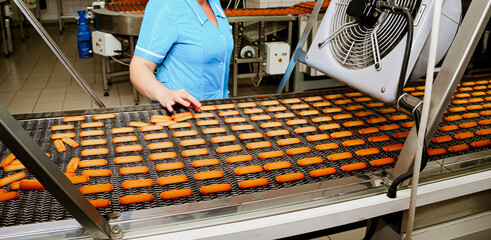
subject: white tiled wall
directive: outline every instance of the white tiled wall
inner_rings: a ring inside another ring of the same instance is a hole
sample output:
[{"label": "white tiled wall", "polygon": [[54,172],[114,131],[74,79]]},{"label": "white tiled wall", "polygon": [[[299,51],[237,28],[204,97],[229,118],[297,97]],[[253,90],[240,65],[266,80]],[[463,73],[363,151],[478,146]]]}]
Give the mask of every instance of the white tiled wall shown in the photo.
[{"label": "white tiled wall", "polygon": [[[91,5],[95,0],[61,0],[63,8],[64,15],[75,15],[76,11],[81,10],[87,10],[87,6]],[[58,7],[57,0],[47,0],[47,9],[40,9],[41,20],[43,21],[58,20]],[[15,13],[14,18],[18,20],[18,15],[19,13],[17,7],[13,7]],[[12,1],[12,5],[16,5],[13,3]]]},{"label": "white tiled wall", "polygon": [[245,0],[247,9],[248,8],[270,8],[285,7],[289,7],[298,3],[303,2],[310,1],[312,0]]}]

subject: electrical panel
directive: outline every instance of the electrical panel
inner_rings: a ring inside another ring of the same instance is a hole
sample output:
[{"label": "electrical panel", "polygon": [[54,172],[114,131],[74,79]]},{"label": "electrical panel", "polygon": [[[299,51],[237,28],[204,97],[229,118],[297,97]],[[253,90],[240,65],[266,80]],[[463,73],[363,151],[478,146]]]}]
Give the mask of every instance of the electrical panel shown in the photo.
[{"label": "electrical panel", "polygon": [[290,45],[284,42],[266,42],[265,45],[265,66],[264,71],[268,74],[273,75],[284,74],[286,70],[289,63],[290,57]]},{"label": "electrical panel", "polygon": [[100,55],[105,56],[115,56],[120,54],[115,51],[121,51],[122,47],[122,43],[111,34],[98,31],[94,31],[93,33],[92,31],[92,40],[93,52]]}]

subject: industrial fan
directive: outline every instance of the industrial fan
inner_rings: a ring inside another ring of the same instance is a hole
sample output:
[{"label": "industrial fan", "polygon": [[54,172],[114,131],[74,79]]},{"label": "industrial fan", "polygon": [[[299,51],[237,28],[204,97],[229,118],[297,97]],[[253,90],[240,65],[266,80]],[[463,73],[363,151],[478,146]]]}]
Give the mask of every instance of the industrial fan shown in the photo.
[{"label": "industrial fan", "polygon": [[[413,176],[410,210],[407,235],[409,239],[412,233],[419,175],[419,171],[424,168],[427,160],[425,139],[432,136],[433,132],[426,129],[430,105],[433,76],[428,74],[425,93],[428,100],[423,107],[422,115],[418,108],[422,102],[418,99],[410,105],[404,99],[403,88],[407,81],[413,80],[433,71],[434,64],[441,60],[449,49],[457,32],[460,22],[462,9],[460,0],[436,0],[332,0],[314,38],[308,52],[300,52],[298,45],[291,58],[305,63],[354,88],[388,104],[402,106],[414,115],[416,124],[406,142],[399,159],[402,162],[390,176],[388,196],[394,198],[399,184]],[[294,67],[290,63],[277,91],[282,90]],[[299,47],[303,45],[313,23],[310,19],[307,27],[299,42]],[[433,113],[431,123],[436,122],[443,112],[439,109]],[[443,103],[437,106],[447,106],[450,94],[441,94]],[[447,87],[442,85],[442,89],[453,88],[453,92],[457,85],[450,81]],[[414,169],[410,170],[415,154]],[[433,28],[436,32],[429,37]],[[398,169],[406,169],[404,173]]]},{"label": "industrial fan", "polygon": [[[385,1],[375,0],[332,0],[328,9],[310,48],[305,58],[307,64],[343,82],[384,102],[394,104],[398,97],[399,76],[403,65],[407,65],[407,72],[404,77],[403,84],[409,80],[417,79],[425,74],[429,44],[429,36],[434,4],[434,0],[389,0]],[[461,17],[461,0],[446,0],[442,8],[437,57],[438,62],[447,51],[456,33]],[[381,3],[388,4],[408,9],[414,20],[413,29],[412,47],[406,50],[407,38],[407,22],[404,14],[398,14],[388,9],[384,10],[376,6]],[[410,55],[408,62],[403,64],[403,57],[408,51]]]}]

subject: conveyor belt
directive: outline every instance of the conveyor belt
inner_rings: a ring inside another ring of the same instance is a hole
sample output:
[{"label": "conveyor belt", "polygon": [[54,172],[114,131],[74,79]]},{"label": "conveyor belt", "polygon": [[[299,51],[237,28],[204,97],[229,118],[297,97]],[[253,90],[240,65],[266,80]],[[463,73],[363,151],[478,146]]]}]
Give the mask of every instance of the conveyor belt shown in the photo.
[{"label": "conveyor belt", "polygon": [[[169,139],[144,141],[144,134],[137,127],[134,133],[118,134],[117,136],[134,135],[138,137],[138,142],[112,144],[111,128],[126,127],[133,121],[149,123],[152,115],[167,115],[168,113],[155,105],[123,109],[115,113],[117,118],[100,120],[106,125],[102,128],[108,144],[102,147],[109,149],[109,154],[82,158],[82,160],[105,158],[109,165],[101,167],[92,167],[86,169],[109,169],[113,172],[111,177],[91,177],[90,182],[75,185],[79,187],[110,182],[115,191],[85,195],[89,200],[98,199],[109,199],[112,206],[98,209],[103,214],[108,215],[114,213],[197,202],[289,187],[357,175],[390,168],[393,164],[376,167],[370,165],[371,160],[389,157],[396,159],[399,151],[385,152],[384,146],[404,143],[404,138],[396,136],[411,129],[403,124],[412,121],[409,116],[407,120],[391,121],[390,117],[403,114],[399,112],[381,114],[379,111],[392,108],[387,106],[368,107],[378,101],[356,102],[367,96],[349,97],[353,90],[348,88],[339,89],[304,93],[207,101],[206,105],[235,104],[235,109],[204,111],[213,113],[220,126],[197,126],[197,120],[193,119],[186,121],[191,123],[191,129],[197,131],[199,135],[192,137],[172,137],[175,132],[189,129],[170,129],[166,127],[162,132],[168,133]],[[455,100],[466,100],[471,102],[460,104],[451,104],[450,108],[459,107],[468,107],[463,112],[453,113],[449,111],[444,117],[474,113],[479,114],[471,118],[452,121],[442,121],[441,126],[452,125],[458,126],[466,122],[474,122],[478,125],[468,128],[459,127],[455,130],[447,132],[438,131],[434,136],[454,136],[458,133],[472,132],[474,137],[458,140],[452,137],[452,141],[441,143],[431,143],[429,149],[442,148],[447,153],[431,157],[430,161],[490,149],[491,145],[472,147],[471,143],[482,140],[488,140],[490,135],[479,135],[479,130],[491,128],[485,120],[490,120],[491,81],[464,81],[456,94],[469,93],[469,95],[456,95]],[[6,226],[67,219],[72,216],[45,190],[19,190],[19,199],[0,203],[0,226]],[[61,153],[57,152],[50,137],[52,133],[50,127],[54,125],[67,124],[62,122],[63,113],[22,115],[17,116],[21,124],[58,165],[63,172],[71,158],[80,156],[83,149],[99,148],[97,146],[72,148],[68,147],[68,151]],[[234,169],[238,167],[264,164],[286,160],[291,163],[291,168],[247,174],[240,176],[235,175]],[[154,195],[154,201],[125,205],[120,205],[120,196],[147,193]],[[193,191],[193,196],[163,201],[159,196],[162,191],[189,188]],[[122,190],[122,181],[152,178],[155,185],[150,187]],[[190,181],[182,183],[160,186],[156,184],[159,177],[185,174]],[[238,181],[257,178],[267,178],[270,185],[246,189],[239,189]],[[201,186],[228,183],[233,187],[231,191],[207,194],[200,194]],[[223,178],[194,181],[194,173],[221,169],[225,173]],[[219,112],[237,110],[240,115],[228,117],[245,117],[247,122],[230,124],[224,122],[226,117],[219,117]],[[155,165],[170,162],[184,162],[185,169],[157,172]],[[118,174],[121,167],[148,166],[150,173],[123,175]],[[297,181],[282,183],[276,181],[275,176],[297,172],[302,173],[306,178]],[[114,164],[114,157],[140,155],[144,158],[142,163]],[[245,108],[238,108],[236,103],[253,102],[265,113],[251,114],[244,114]],[[177,159],[150,161],[149,155],[158,152],[176,152]],[[331,175],[314,178],[308,174],[311,170],[330,167],[335,168],[337,173]],[[116,146],[139,144],[143,147],[143,151],[117,154],[115,150]],[[173,142],[174,148],[150,151],[147,147],[150,142]],[[182,151],[206,147],[210,153],[202,156],[182,157]],[[195,168],[191,164],[196,160],[218,158],[221,164]],[[294,104],[308,104],[310,109],[291,110],[292,104],[284,104],[283,99],[299,98],[302,102]],[[241,145],[243,150],[237,152],[218,154],[215,148],[234,144]],[[315,117],[325,116],[334,117],[341,114],[351,114],[352,118],[322,122],[312,122]],[[315,156],[323,157],[324,162],[300,167],[297,160]],[[206,145],[184,147],[180,147],[181,140],[201,138],[206,140]],[[238,140],[231,143],[212,144],[211,137],[234,135]],[[251,150],[247,150],[246,144],[261,141],[270,141],[273,147]],[[354,157],[336,161],[328,161],[327,155],[349,151]],[[366,168],[350,172],[343,172],[340,166],[361,162],[366,164]],[[251,154],[254,160],[228,164],[227,157]],[[259,159],[259,152],[283,151],[286,156],[267,159]],[[80,127],[81,122],[73,122],[75,129],[60,132],[76,132],[76,141],[101,137],[80,137],[79,132],[84,131]],[[286,138],[299,138],[302,143],[286,146],[280,146],[275,142]],[[248,140],[239,140],[240,134],[258,132],[263,134],[263,138]],[[311,152],[289,156],[287,150],[295,147],[309,147]],[[328,134],[332,137],[327,140],[309,142],[305,137],[316,134]],[[356,155],[356,150],[377,148],[381,153],[360,157]],[[202,129],[215,127],[222,127],[226,129],[226,133],[210,134],[203,134]],[[339,148],[320,151],[315,150],[315,146],[326,143],[337,143]],[[267,131],[285,129],[290,133],[286,136],[268,137]],[[253,125],[255,130],[239,131],[231,131],[231,125]],[[361,145],[344,147],[342,142],[362,138],[366,143]],[[295,129],[314,125],[316,132],[295,134]],[[351,131],[353,136],[334,139],[332,133],[342,131]],[[263,129],[260,124],[273,121],[282,123],[281,127]],[[391,140],[371,143],[368,137],[388,135]],[[288,126],[287,121],[293,119],[306,119],[308,124]],[[339,123],[341,128],[321,131],[320,125]],[[469,149],[456,152],[449,152],[450,146],[465,144]],[[11,152],[0,142],[0,159],[4,159]],[[262,121],[252,121],[250,116],[265,115],[270,116],[272,120]],[[379,132],[368,134],[360,134],[359,129],[378,127]],[[295,117],[278,119],[274,115],[283,112],[294,113]],[[276,112],[268,112],[268,107],[285,106],[288,111]],[[319,115],[301,116],[301,111],[310,110],[319,110]],[[363,126],[345,127],[344,124],[350,121],[363,121]],[[383,125],[395,124],[399,129],[384,131],[380,130]],[[313,108],[313,104],[319,102],[331,102],[331,106]],[[93,122],[94,111],[87,111],[85,122]],[[271,106],[262,106],[261,102],[278,100],[280,104]],[[414,95],[422,91],[421,87],[404,89]],[[322,96],[322,101],[306,102],[307,97]],[[372,116],[356,117],[356,113],[372,111]],[[323,109],[340,108],[342,112],[324,113]],[[370,124],[370,119],[385,118],[386,122]],[[349,106],[363,105],[363,109],[349,111]],[[6,173],[0,170],[2,178],[19,171]],[[177,112],[185,112],[190,110],[178,108]],[[79,168],[75,175],[80,175],[83,169]],[[472,105],[480,105],[474,110],[470,110]],[[25,170],[28,179],[34,178]],[[3,188],[11,191],[8,185]]]},{"label": "conveyor belt", "polygon": [[124,13],[137,14],[144,14],[145,8],[148,2],[148,0],[119,0],[117,1],[111,1],[106,4],[108,9],[111,11]]},{"label": "conveyor belt", "polygon": [[[223,10],[227,16],[245,16],[268,15],[291,15],[310,14],[314,7],[315,1],[311,2],[304,2],[300,3],[288,8],[257,9],[229,9]],[[111,1],[106,4],[108,9],[108,10],[121,13],[136,14],[144,14],[146,5],[148,2],[148,0],[118,0],[116,1]],[[325,1],[321,7],[326,9],[330,1]]]}]

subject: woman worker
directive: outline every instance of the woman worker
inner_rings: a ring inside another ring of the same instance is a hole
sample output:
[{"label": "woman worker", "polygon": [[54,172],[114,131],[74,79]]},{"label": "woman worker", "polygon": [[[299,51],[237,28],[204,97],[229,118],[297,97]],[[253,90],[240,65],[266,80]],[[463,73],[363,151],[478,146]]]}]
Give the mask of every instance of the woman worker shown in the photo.
[{"label": "woman worker", "polygon": [[[138,41],[130,66],[130,78],[135,87],[144,95],[152,100],[152,103],[159,103],[172,113],[174,104],[178,104],[198,110],[202,106],[198,100],[228,98],[228,85],[230,58],[233,50],[233,42],[231,28],[221,7],[219,0],[150,0],[146,7]],[[156,77],[154,73],[155,67],[157,68]]]}]

